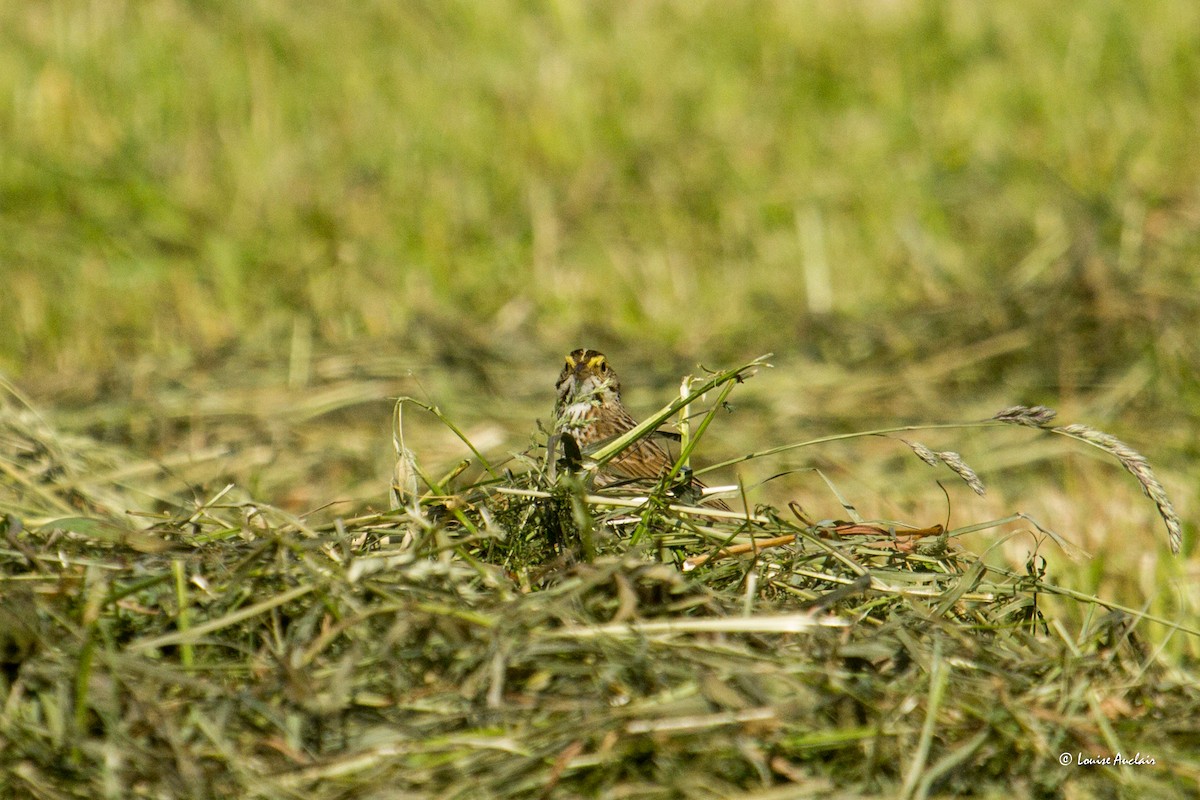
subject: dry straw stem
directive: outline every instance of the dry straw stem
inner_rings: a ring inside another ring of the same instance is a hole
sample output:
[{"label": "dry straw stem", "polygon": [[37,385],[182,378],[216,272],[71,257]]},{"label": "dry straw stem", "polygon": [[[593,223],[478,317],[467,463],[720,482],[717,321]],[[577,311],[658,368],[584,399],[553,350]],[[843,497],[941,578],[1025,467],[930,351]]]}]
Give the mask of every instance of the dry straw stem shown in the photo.
[{"label": "dry straw stem", "polygon": [[658,622],[624,623],[566,628],[552,632],[551,635],[572,638],[588,638],[602,636],[630,637],[635,638],[689,634],[734,633],[773,633],[784,634],[801,633],[823,628],[839,628],[848,626],[848,621],[830,617],[815,617],[806,613],[777,616],[732,617],[728,618],[669,620]]}]

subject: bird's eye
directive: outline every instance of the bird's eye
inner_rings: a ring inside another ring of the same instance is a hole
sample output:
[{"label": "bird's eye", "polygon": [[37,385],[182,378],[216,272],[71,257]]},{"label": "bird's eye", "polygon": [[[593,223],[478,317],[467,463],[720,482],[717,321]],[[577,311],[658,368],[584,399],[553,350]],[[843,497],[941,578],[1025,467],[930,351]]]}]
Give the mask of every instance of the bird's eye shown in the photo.
[{"label": "bird's eye", "polygon": [[606,362],[601,362],[599,365],[599,369],[601,373],[607,372],[609,368]]}]

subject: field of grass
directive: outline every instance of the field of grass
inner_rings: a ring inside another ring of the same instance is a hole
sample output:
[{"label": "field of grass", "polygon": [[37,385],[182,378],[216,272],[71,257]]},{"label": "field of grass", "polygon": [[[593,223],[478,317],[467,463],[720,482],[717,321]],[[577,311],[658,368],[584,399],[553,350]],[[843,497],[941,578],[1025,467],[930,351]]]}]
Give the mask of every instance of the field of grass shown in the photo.
[{"label": "field of grass", "polygon": [[[580,796],[932,796],[970,792],[996,797],[1018,782],[1032,797],[1199,796],[1198,674],[1200,446],[1200,5],[1182,0],[1139,3],[787,2],[208,4],[0,2],[0,590],[1,788],[31,797],[207,797]],[[788,443],[907,425],[984,421],[1006,406],[1045,404],[1071,422],[1110,432],[1148,458],[1182,522],[1183,553],[1171,557],[1160,511],[1112,455],[1048,431],[1001,425],[911,431],[905,438],[961,454],[989,489],[979,498],[943,464],[933,473],[897,438],[863,437],[788,450],[705,473],[708,483],[744,482],[751,504],[785,511],[761,530],[815,537],[793,551],[680,574],[675,562],[720,544],[664,510],[652,527],[661,547],[603,538],[606,509],[529,478],[516,454],[543,440],[562,354],[581,345],[607,351],[641,416],[671,401],[681,378],[774,354],[715,417],[693,461],[697,468]],[[964,551],[901,564],[855,542],[844,551],[879,581],[878,592],[819,600],[862,577],[837,558],[813,566],[821,522],[854,518],[953,528],[1028,514],[961,539]],[[420,513],[389,512],[393,401],[402,395],[437,406],[515,489],[561,493],[550,498],[479,493],[480,467],[440,481],[471,450],[435,416],[406,405],[405,440],[431,481],[466,504],[427,496]],[[1159,755],[1156,767],[1056,768],[1057,749],[1102,754],[1120,746]],[[852,628],[739,630],[733,619],[792,617],[813,603]],[[630,618],[668,626],[652,634],[585,634],[587,627]],[[910,580],[935,582],[945,605],[880,589]],[[601,554],[578,565],[577,534],[595,522]],[[577,526],[552,555],[515,546]],[[1089,553],[1076,559],[1037,531],[1039,524]],[[571,732],[574,713],[599,721],[590,738]],[[681,633],[669,626],[696,620],[726,627]],[[1009,715],[984,713],[990,691]]]}]

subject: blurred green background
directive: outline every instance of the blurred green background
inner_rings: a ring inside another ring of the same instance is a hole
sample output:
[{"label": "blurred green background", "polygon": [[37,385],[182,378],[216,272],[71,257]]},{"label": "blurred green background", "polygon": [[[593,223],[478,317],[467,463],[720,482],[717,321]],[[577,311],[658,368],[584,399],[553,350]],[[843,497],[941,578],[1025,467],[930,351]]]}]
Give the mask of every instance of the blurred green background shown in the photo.
[{"label": "blurred green background", "polygon": [[[0,370],[65,425],[155,455],[217,447],[219,471],[286,505],[315,505],[336,495],[381,502],[390,468],[389,398],[411,393],[440,404],[487,448],[520,448],[549,409],[561,354],[580,345],[607,350],[640,413],[667,402],[681,374],[773,351],[776,368],[755,380],[714,429],[710,459],[831,432],[905,422],[982,418],[1010,403],[1042,403],[1129,440],[1162,471],[1194,538],[1200,410],[1200,5],[1188,0],[1040,2],[583,2],[139,3],[0,2],[0,271]],[[953,443],[997,471],[1046,456],[1014,433],[1000,444]],[[1067,485],[1067,508],[1110,502],[1134,482],[1112,474]],[[1131,485],[1132,534],[1121,520],[1111,535],[1162,544],[1161,523]],[[458,458],[450,436],[413,421],[427,461]],[[866,485],[889,484],[895,449],[858,456],[878,467]],[[813,463],[808,450],[766,472]],[[946,512],[936,487],[929,507]]]}]

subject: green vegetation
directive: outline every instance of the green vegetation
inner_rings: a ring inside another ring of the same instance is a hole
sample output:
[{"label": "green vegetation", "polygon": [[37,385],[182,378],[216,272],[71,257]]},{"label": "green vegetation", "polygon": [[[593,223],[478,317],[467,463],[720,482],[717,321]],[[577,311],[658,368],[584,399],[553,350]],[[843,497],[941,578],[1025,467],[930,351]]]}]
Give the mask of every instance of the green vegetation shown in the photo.
[{"label": "green vegetation", "polygon": [[[1200,412],[1200,5],[1185,1],[978,4],[926,2],[353,3],[0,2],[0,723],[0,791],[39,797],[143,797],[642,796],[723,797],[738,791],[1014,796],[1196,796],[1196,546]],[[741,480],[765,519],[754,535],[802,535],[804,542],[681,572],[678,562],[751,534],[661,508],[634,543],[605,533],[610,507],[534,477],[560,356],[575,346],[599,346],[619,365],[631,405],[643,414],[676,393],[679,377],[775,354],[714,418],[692,460],[710,484]],[[734,464],[744,454],[840,434],[947,420],[983,420],[1014,404],[1054,406],[1098,448],[1040,430],[988,425],[917,432],[943,484],[896,438],[843,439]],[[410,512],[388,511],[389,409],[402,394],[436,405],[502,476],[490,482],[457,434],[415,406],[403,424],[427,497]],[[824,521],[856,518],[959,531],[962,550],[896,553],[846,537],[828,552]],[[1152,754],[1157,767],[1057,768],[1058,752]],[[763,631],[748,620],[791,619],[813,602],[850,627]],[[1183,553],[1170,558],[1161,518],[1141,491],[1168,493],[1182,519]],[[1128,478],[1110,456],[1147,454],[1163,485]],[[958,451],[989,487],[982,499],[945,469]],[[880,590],[900,582],[937,586],[936,600]],[[828,596],[861,578],[847,559],[879,581],[873,590]],[[1075,562],[1038,525],[1089,552]],[[660,628],[584,633],[631,620]]]},{"label": "green vegetation", "polygon": [[[1019,4],[984,10],[971,5],[762,3],[731,10],[680,3],[392,5],[290,7],[256,3],[223,12],[181,2],[6,6],[3,21],[3,265],[17,306],[0,320],[0,354],[10,370],[111,368],[133,353],[209,352],[231,342],[289,331],[296,314],[311,319],[322,342],[408,331],[431,313],[468,314],[482,328],[513,323],[563,342],[586,332],[686,346],[689,353],[753,347],[781,353],[780,331],[792,325],[804,351],[842,344],[850,354],[946,339],[972,341],[999,330],[1033,329],[1025,354],[1011,354],[1000,366],[1035,370],[1035,380],[1086,386],[1153,350],[1167,389],[1179,387],[1196,347],[1177,325],[1196,318],[1198,162],[1195,153],[1200,11],[1187,2],[1088,3],[1066,10]],[[813,322],[826,300],[818,289],[828,269],[833,321]]]}]

